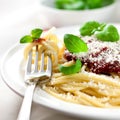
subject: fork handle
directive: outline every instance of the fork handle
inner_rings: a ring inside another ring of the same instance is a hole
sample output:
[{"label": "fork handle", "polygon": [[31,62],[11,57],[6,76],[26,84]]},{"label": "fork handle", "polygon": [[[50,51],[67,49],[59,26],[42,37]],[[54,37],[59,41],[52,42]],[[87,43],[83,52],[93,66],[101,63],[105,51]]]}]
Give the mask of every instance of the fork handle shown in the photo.
[{"label": "fork handle", "polygon": [[28,86],[25,93],[22,105],[20,109],[20,110],[17,120],[30,120],[30,118],[31,108],[33,95],[36,84],[37,83],[33,83],[35,84],[29,85]]}]

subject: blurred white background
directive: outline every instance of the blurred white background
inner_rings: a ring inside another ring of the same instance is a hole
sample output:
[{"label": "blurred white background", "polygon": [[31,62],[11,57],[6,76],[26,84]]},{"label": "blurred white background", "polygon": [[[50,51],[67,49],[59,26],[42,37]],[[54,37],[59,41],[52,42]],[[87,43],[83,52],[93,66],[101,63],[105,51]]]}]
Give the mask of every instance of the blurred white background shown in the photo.
[{"label": "blurred white background", "polygon": [[31,4],[35,1],[37,0],[0,0],[0,15],[1,17],[11,13],[15,11],[16,10],[26,7]]},{"label": "blurred white background", "polygon": [[[40,0],[0,0],[0,26],[1,26],[0,28],[2,28],[6,26],[18,24],[24,22],[24,26],[25,24],[26,26],[30,24],[32,25],[30,26],[33,26],[37,24],[43,27],[43,28],[50,27],[51,27],[51,24],[49,22],[42,13],[41,9],[40,8]],[[119,13],[120,9],[119,7],[120,5],[120,0],[117,0],[118,2],[116,9],[116,11],[113,16],[109,21],[110,22],[119,22],[120,20],[120,11]]]}]

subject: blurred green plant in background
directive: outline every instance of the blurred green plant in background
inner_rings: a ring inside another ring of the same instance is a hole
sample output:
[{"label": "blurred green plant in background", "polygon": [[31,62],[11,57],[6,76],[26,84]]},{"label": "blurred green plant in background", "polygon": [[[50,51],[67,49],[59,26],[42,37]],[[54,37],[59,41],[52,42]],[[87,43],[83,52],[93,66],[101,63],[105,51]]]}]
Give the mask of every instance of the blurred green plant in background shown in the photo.
[{"label": "blurred green plant in background", "polygon": [[55,7],[59,9],[72,10],[78,10],[93,9],[100,8],[111,4],[116,0],[54,0],[55,6]]}]

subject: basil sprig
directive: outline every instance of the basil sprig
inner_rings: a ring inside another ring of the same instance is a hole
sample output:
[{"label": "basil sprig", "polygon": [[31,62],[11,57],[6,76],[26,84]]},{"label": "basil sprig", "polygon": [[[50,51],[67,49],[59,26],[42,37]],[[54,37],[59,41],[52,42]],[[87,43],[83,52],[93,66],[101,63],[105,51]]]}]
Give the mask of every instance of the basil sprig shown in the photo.
[{"label": "basil sprig", "polygon": [[104,41],[109,41],[114,42],[119,40],[119,34],[116,28],[112,25],[106,25],[103,29],[102,31],[96,31],[95,36],[96,34],[97,39]]},{"label": "basil sprig", "polygon": [[33,40],[40,38],[41,35],[43,31],[42,29],[37,28],[32,30],[30,35],[26,35],[24,36],[20,39],[20,43],[29,43],[33,42]]},{"label": "basil sprig", "polygon": [[94,33],[98,28],[99,26],[100,28],[100,24],[98,22],[94,21],[89,21],[91,22],[87,22],[80,28],[80,32],[82,36],[87,36],[85,35],[91,36],[93,33],[94,35]]},{"label": "basil sprig", "polygon": [[26,35],[24,36],[20,39],[20,43],[30,43],[34,40],[33,39],[30,35]]},{"label": "basil sprig", "polygon": [[65,34],[64,37],[64,43],[66,47],[69,51],[69,52],[76,53],[83,52],[87,52],[88,48],[86,43],[79,37],[71,34]]},{"label": "basil sprig", "polygon": [[[65,34],[64,37],[64,43],[66,47],[69,52],[74,53],[87,52],[88,50],[87,44],[79,37],[71,34]],[[62,73],[66,75],[73,74],[79,72],[82,66],[82,64],[80,60],[76,60],[76,63],[75,64],[70,66],[66,66],[60,65],[59,69]]]},{"label": "basil sprig", "polygon": [[62,73],[66,75],[73,74],[79,72],[82,66],[82,64],[80,60],[77,60],[76,63],[70,66],[65,66],[61,65],[60,64],[59,69]]},{"label": "basil sprig", "polygon": [[88,36],[95,35],[96,38],[102,41],[106,41],[109,42],[107,41],[112,42],[120,40],[119,39],[119,34],[117,28],[115,26],[102,23],[101,25],[99,22],[93,21],[88,21],[90,22],[86,22],[80,29],[81,30],[79,30],[81,35],[84,36]]},{"label": "basil sprig", "polygon": [[31,31],[31,36],[33,39],[37,39],[40,38],[41,33],[42,35],[43,30],[38,28],[34,29]]}]

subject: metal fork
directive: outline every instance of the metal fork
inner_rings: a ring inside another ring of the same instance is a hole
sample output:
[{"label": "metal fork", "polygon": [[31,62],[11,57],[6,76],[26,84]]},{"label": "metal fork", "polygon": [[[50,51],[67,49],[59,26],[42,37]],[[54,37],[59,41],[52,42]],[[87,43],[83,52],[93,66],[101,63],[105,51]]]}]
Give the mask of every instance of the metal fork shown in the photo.
[{"label": "metal fork", "polygon": [[45,66],[44,57],[44,52],[42,53],[41,58],[40,70],[38,70],[38,46],[36,46],[36,56],[34,66],[34,70],[32,70],[32,50],[29,54],[29,55],[26,67],[25,76],[25,83],[28,85],[25,93],[22,105],[18,116],[17,120],[30,120],[31,107],[33,95],[35,88],[37,83],[42,80],[43,82],[46,78],[47,79],[51,77],[52,69],[52,65],[51,58],[48,54],[47,58],[48,56],[47,61],[47,67],[45,71],[44,68],[44,64]]}]

